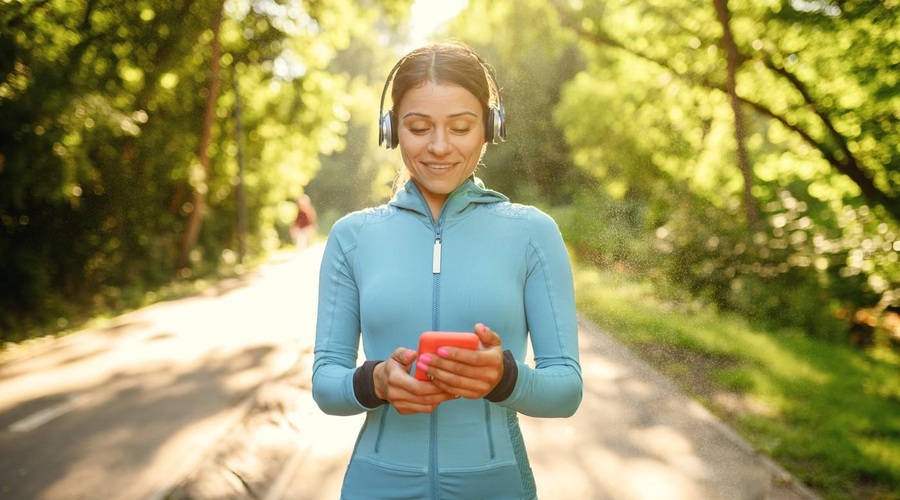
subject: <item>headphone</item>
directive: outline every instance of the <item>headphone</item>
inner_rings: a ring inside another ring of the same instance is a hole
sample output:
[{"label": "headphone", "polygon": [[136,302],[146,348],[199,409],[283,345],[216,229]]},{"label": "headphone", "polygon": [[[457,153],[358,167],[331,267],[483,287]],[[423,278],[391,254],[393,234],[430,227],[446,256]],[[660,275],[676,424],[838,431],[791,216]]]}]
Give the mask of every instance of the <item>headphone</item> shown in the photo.
[{"label": "headphone", "polygon": [[[490,107],[486,120],[485,137],[486,141],[495,144],[506,140],[506,131],[505,114],[497,82],[492,68],[478,55],[471,51],[469,52],[480,64],[489,78],[488,79],[497,99],[497,105]],[[384,103],[388,88],[391,84],[396,73],[406,60],[408,56],[398,61],[389,73],[381,95],[379,114],[379,146],[383,146],[388,149],[395,149],[399,143],[398,134],[398,126],[393,110],[384,111]]]}]

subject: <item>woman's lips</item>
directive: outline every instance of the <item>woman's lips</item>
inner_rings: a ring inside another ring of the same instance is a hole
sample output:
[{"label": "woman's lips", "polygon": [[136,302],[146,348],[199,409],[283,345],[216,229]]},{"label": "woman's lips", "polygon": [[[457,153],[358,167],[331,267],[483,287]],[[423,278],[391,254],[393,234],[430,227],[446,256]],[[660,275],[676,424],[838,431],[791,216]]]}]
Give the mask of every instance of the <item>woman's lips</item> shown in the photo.
[{"label": "woman's lips", "polygon": [[447,170],[452,168],[457,164],[453,163],[431,163],[423,162],[423,165],[429,169],[434,170]]}]

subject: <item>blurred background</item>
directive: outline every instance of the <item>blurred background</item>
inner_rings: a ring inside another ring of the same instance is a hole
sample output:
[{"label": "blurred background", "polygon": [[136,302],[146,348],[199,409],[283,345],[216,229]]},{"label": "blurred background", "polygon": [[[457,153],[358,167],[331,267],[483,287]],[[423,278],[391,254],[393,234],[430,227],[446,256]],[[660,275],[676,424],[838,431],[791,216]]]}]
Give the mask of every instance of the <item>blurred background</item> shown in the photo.
[{"label": "blurred background", "polygon": [[[495,67],[508,119],[508,142],[490,148],[476,175],[514,201],[538,206],[556,217],[576,264],[580,309],[690,388],[693,370],[704,370],[705,382],[690,391],[804,481],[833,498],[896,498],[900,489],[900,54],[899,3],[893,0],[758,0],[754,2],[671,0],[479,0],[436,2],[404,0],[174,0],[169,2],[85,0],[6,0],[0,10],[0,342],[11,344],[72,331],[92,320],[195,291],[212,280],[238,275],[290,247],[297,198],[306,193],[317,210],[319,238],[344,213],[387,202],[400,157],[377,147],[377,119],[384,78],[400,56],[423,42],[454,37],[465,41]],[[739,406],[712,397],[709,383],[743,397]],[[762,338],[792,355],[781,358],[756,343]],[[684,328],[683,317],[703,318],[704,325]]]}]

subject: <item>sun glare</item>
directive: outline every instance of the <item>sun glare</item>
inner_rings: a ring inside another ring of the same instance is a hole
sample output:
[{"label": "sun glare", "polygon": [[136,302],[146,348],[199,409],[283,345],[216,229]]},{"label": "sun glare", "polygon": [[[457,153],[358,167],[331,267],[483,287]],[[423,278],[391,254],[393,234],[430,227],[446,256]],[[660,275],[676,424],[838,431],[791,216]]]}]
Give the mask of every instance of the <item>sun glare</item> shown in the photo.
[{"label": "sun glare", "polygon": [[410,39],[411,45],[418,46],[433,40],[434,33],[443,25],[462,11],[467,5],[467,0],[416,0],[411,8],[410,24],[411,22]]}]

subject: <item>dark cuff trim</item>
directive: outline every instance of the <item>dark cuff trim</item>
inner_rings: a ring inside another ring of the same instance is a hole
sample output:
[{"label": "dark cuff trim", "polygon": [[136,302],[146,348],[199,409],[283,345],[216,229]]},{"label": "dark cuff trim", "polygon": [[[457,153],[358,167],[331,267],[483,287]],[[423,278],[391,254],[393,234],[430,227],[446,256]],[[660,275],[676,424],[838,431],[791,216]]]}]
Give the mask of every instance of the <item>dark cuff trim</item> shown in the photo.
[{"label": "dark cuff trim", "polygon": [[503,354],[503,363],[504,367],[503,374],[500,381],[490,393],[485,396],[486,400],[496,403],[506,400],[512,393],[516,386],[518,375],[518,366],[510,350],[505,350]]},{"label": "dark cuff trim", "polygon": [[374,383],[374,370],[377,364],[382,363],[381,359],[372,361],[366,361],[359,367],[355,371],[353,377],[353,389],[357,400],[360,404],[369,409],[374,409],[384,404],[388,404],[388,401],[380,399],[376,394]]}]

